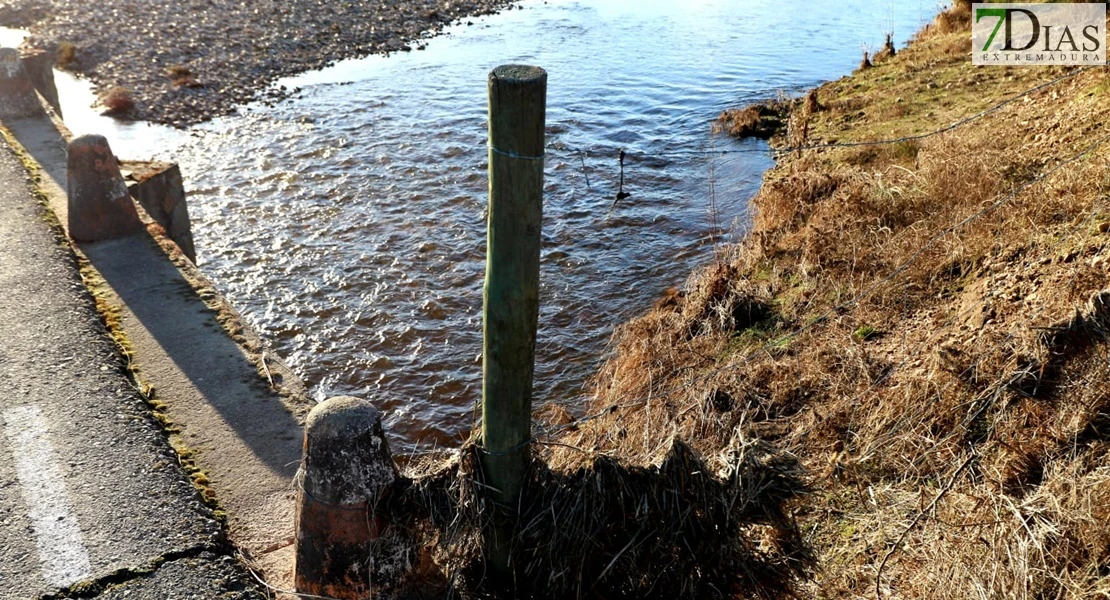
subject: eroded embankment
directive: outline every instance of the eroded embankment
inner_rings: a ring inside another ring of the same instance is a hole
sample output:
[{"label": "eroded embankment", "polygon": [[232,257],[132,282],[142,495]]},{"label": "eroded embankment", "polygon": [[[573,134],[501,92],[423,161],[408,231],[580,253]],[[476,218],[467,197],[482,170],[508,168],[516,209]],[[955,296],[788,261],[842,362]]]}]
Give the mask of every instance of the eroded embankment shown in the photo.
[{"label": "eroded embankment", "polygon": [[[555,408],[543,411],[532,481],[522,500],[516,562],[521,596],[663,598],[786,597],[969,598],[1104,597],[1110,584],[1110,363],[1106,359],[1110,322],[1106,245],[1110,238],[1110,130],[1103,117],[1110,86],[1106,68],[973,68],[970,63],[970,3],[959,2],[895,56],[881,55],[869,66],[792,105],[780,146],[807,147],[784,154],[755,198],[752,234],[689,279],[688,285],[615,333],[614,354],[599,372],[585,420],[575,422]],[[435,564],[464,592],[481,582],[480,532],[486,509],[471,452],[399,494],[426,512],[416,516]]]},{"label": "eroded embankment", "polygon": [[[943,14],[908,48],[818,90],[814,101],[796,103],[780,145],[804,146],[894,139],[891,143],[818,147],[784,154],[753,201],[756,216],[749,238],[691,278],[686,290],[619,329],[613,355],[596,378],[596,393],[587,412],[604,415],[560,436],[544,452],[546,460],[563,468],[586,467],[600,456],[629,465],[656,465],[675,437],[711,463],[742,444],[761,444],[765,456],[796,457],[808,494],[779,494],[787,519],[743,529],[749,555],[779,557],[781,565],[798,565],[808,550],[818,566],[798,591],[816,597],[1104,597],[1110,584],[1110,363],[1106,360],[1110,327],[1107,243],[1110,239],[1110,127],[1105,120],[1110,78],[1105,68],[973,68],[970,62],[969,8],[965,5]],[[997,107],[938,135],[916,137]]]}]

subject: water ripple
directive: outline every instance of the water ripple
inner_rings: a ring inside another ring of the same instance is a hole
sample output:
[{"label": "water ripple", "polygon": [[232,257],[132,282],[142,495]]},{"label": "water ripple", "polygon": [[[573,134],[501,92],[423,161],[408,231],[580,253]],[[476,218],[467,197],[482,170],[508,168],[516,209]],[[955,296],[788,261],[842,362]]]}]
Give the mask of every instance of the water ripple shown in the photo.
[{"label": "water ripple", "polygon": [[[351,392],[380,403],[400,449],[457,443],[471,425],[480,390],[481,304],[484,252],[486,74],[499,63],[538,63],[549,71],[546,175],[540,325],[535,400],[574,404],[605,348],[613,327],[648,306],[661,290],[681,283],[692,268],[710,259],[718,222],[741,233],[748,218],[747,203],[770,159],[761,153],[711,157],[668,153],[762,147],[709,134],[709,121],[725,107],[801,89],[847,72],[857,63],[862,45],[879,46],[894,11],[897,37],[903,39],[928,17],[919,1],[900,0],[879,6],[863,0],[815,3],[719,0],[530,0],[524,6],[432,40],[426,51],[349,61],[281,83],[303,89],[297,98],[194,129],[165,154],[181,163],[190,190],[190,206],[202,267],[308,382],[317,398]],[[625,189],[633,196],[614,205],[620,147],[632,151],[625,164]],[[143,144],[130,137],[112,143],[122,155]],[[713,177],[719,214],[709,215],[709,177]]]}]

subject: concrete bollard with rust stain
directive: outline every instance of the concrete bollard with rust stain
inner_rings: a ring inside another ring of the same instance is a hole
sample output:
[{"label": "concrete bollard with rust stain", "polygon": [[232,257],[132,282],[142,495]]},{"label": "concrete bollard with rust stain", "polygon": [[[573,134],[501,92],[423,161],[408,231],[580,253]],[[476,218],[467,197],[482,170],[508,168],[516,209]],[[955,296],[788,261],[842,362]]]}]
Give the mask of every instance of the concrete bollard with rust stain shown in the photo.
[{"label": "concrete bollard with rust stain", "polygon": [[99,135],[84,135],[73,140],[68,147],[67,179],[68,211],[67,220],[70,237],[77,242],[94,242],[126,236],[145,230],[122,177],[117,160],[104,137]]},{"label": "concrete bollard with rust stain", "polygon": [[336,397],[317,405],[307,417],[297,507],[295,582],[296,592],[344,600],[358,600],[387,596],[391,587],[402,579],[411,567],[413,552],[405,537],[391,528],[384,506],[399,479],[382,427],[380,413],[370,402],[352,397]]},{"label": "concrete bollard with rust stain", "polygon": [[43,116],[45,112],[33,83],[26,70],[17,50],[10,48],[0,48],[0,118],[7,119],[13,119]]}]

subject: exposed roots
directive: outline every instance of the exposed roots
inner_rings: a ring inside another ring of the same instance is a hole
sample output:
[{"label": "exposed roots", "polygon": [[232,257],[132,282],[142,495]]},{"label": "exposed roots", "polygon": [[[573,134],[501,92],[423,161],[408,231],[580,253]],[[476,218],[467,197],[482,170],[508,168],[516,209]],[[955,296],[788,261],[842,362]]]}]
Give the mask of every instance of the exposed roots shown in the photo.
[{"label": "exposed roots", "polygon": [[[682,442],[671,440],[655,466],[629,466],[605,455],[563,472],[556,454],[534,462],[513,543],[517,578],[510,596],[522,598],[791,598],[798,580],[814,566],[786,506],[805,492],[795,460],[761,443],[737,437],[707,463]],[[434,540],[432,560],[463,596],[489,594],[480,546],[491,508],[481,497],[476,447],[469,446],[436,474],[413,480],[398,499],[401,506],[419,506],[423,512],[411,516],[425,535]]]}]

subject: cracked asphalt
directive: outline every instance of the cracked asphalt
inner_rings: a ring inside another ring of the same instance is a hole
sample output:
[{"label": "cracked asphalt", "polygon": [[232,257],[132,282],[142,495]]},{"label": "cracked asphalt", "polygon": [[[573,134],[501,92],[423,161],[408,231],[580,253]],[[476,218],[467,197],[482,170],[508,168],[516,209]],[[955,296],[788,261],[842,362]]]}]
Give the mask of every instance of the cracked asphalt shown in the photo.
[{"label": "cracked asphalt", "polygon": [[192,486],[142,398],[132,386],[119,353],[102,326],[88,292],[81,283],[73,255],[36,200],[27,173],[6,142],[0,141],[0,354],[0,600],[73,597],[75,583],[86,590],[81,597],[148,599],[190,598],[257,599],[266,598],[245,568],[230,553],[224,530]]}]

